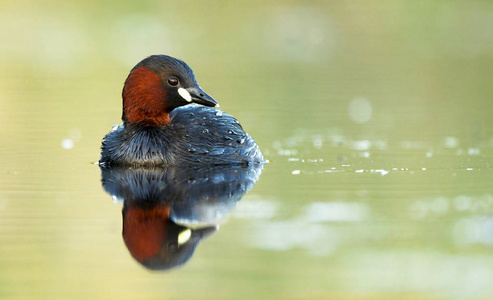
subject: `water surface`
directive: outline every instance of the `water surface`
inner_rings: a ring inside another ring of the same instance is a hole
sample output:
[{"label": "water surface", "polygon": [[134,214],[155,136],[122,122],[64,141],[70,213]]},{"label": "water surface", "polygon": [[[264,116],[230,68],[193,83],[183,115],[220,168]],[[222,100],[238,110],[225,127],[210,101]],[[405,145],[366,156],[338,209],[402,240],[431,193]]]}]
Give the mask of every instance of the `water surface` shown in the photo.
[{"label": "water surface", "polygon": [[[402,1],[312,3],[275,1],[235,3],[186,1],[178,3],[147,2],[114,4],[89,1],[76,4],[49,1],[1,3],[0,63],[0,163],[0,298],[5,299],[163,299],[490,299],[493,294],[493,173],[490,166],[493,156],[493,114],[491,80],[493,73],[493,8],[488,1],[427,3]],[[122,203],[104,192],[97,162],[101,138],[121,119],[121,86],[131,67],[148,54],[164,53],[186,60],[194,70],[201,86],[221,104],[221,109],[239,119],[244,127],[256,140],[268,160],[257,183],[229,213],[217,232],[202,241],[186,265],[164,272],[149,271],[131,256],[122,236]]]}]

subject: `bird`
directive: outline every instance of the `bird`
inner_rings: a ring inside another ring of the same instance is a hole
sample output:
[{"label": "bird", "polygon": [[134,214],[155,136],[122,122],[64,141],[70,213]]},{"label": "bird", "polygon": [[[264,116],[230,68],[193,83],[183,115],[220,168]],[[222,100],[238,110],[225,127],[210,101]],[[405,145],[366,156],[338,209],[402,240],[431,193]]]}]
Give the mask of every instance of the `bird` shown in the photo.
[{"label": "bird", "polygon": [[122,124],[114,127],[102,140],[99,164],[106,167],[117,166],[140,167],[157,167],[176,166],[199,167],[222,165],[237,165],[260,164],[265,162],[262,154],[254,139],[244,131],[238,120],[232,116],[218,109],[219,105],[216,100],[205,92],[199,85],[191,68],[182,60],[166,55],[152,55],[139,62],[130,72],[124,84],[122,95]]}]

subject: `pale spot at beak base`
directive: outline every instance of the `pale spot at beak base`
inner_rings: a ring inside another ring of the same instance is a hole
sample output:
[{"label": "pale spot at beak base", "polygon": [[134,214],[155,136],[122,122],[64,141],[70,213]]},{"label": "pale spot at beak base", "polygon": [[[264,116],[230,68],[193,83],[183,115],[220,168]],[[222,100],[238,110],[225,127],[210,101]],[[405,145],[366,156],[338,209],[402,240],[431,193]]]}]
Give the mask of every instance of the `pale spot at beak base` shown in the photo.
[{"label": "pale spot at beak base", "polygon": [[178,244],[181,245],[185,243],[190,239],[192,232],[191,230],[187,228],[183,231],[179,233],[178,238]]},{"label": "pale spot at beak base", "polygon": [[192,98],[189,92],[183,88],[179,88],[178,91],[179,95],[185,100],[188,102],[192,102]]}]

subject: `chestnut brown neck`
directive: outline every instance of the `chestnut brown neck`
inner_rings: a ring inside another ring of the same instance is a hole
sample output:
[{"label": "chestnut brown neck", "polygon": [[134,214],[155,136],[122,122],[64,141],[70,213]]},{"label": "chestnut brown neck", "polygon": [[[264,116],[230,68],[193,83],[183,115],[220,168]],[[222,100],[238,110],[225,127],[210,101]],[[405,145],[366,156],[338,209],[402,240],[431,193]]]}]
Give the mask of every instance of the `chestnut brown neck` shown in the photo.
[{"label": "chestnut brown neck", "polygon": [[122,119],[125,124],[131,124],[149,126],[168,126],[170,122],[169,111],[166,106],[166,90],[163,88],[161,78],[155,73],[142,66],[132,70],[125,82],[122,94],[123,100],[123,112]]}]

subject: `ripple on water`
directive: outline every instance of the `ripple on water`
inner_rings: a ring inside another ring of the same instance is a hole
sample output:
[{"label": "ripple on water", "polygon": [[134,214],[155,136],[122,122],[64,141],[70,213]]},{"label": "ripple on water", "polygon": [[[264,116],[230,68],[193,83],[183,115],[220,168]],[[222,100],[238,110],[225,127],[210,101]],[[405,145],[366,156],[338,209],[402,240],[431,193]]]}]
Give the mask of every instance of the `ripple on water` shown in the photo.
[{"label": "ripple on water", "polygon": [[[458,137],[453,136],[433,137],[433,139],[419,140],[377,137],[369,138],[356,138],[343,134],[343,129],[333,128],[323,130],[308,130],[298,129],[293,135],[272,142],[272,148],[265,149],[266,156],[287,156],[287,162],[293,164],[289,171],[293,175],[305,174],[341,173],[342,165],[351,165],[344,170],[356,173],[360,172],[387,175],[392,171],[409,171],[409,174],[415,174],[419,171],[440,170],[458,171],[463,170],[469,171],[489,168],[489,157],[493,156],[493,144],[490,139],[482,142],[478,141],[468,146],[459,141]],[[332,169],[335,165],[336,170]]]}]

